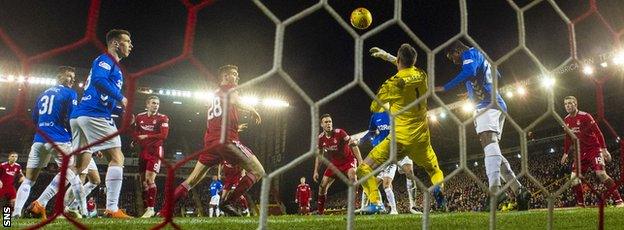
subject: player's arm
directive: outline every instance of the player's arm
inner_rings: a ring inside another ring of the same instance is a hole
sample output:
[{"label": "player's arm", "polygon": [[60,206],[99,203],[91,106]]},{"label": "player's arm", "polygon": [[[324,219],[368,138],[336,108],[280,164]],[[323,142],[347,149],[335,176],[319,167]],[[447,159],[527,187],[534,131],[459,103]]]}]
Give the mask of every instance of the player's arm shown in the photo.
[{"label": "player's arm", "polygon": [[318,170],[320,165],[320,161],[319,159],[322,155],[322,151],[319,147],[315,161],[314,165],[313,180],[316,182],[318,182],[318,176],[319,178]]},{"label": "player's arm", "polygon": [[255,108],[247,104],[243,103],[242,102],[238,93],[239,92],[234,92],[229,95],[231,96],[230,99],[232,100],[232,104],[233,104],[242,110],[249,111],[254,118],[255,118],[256,124],[260,124],[261,122],[261,118],[259,114]]},{"label": "player's arm", "polygon": [[39,103],[40,98],[37,98],[33,107],[31,117],[32,115],[32,120],[35,125],[37,125],[39,116]]},{"label": "player's arm", "polygon": [[168,125],[169,119],[168,117],[164,117],[160,124],[160,132],[156,134],[149,134],[148,133],[147,138],[153,138],[157,139],[164,140],[168,137],[169,131],[169,127]]},{"label": "player's arm", "polygon": [[565,132],[564,144],[563,153],[561,161],[561,164],[565,164],[567,160],[568,156],[568,153],[570,149],[571,144],[571,140],[570,136],[566,133]]},{"label": "player's arm", "polygon": [[362,163],[363,161],[363,157],[362,159],[361,153],[358,146],[357,147],[357,142],[354,141],[356,140],[354,140],[350,141],[350,144],[349,144],[356,158],[358,163],[357,163],[358,165]]},{"label": "player's arm", "polygon": [[609,162],[612,160],[609,152],[606,146],[606,143],[603,135],[598,125],[595,121],[592,116],[588,114],[588,117],[590,129],[594,134],[597,138],[600,145],[601,156],[603,157],[605,161]]},{"label": "player's arm", "polygon": [[295,195],[295,203],[298,203],[298,198],[300,195],[300,193],[298,187],[297,187]]},{"label": "player's arm", "polygon": [[384,50],[378,47],[372,47],[369,51],[371,56],[373,57],[382,59],[391,63],[395,65],[397,65],[397,61],[396,63],[397,58]]},{"label": "player's arm", "polygon": [[223,168],[223,164],[219,164],[218,166],[218,170],[217,175],[219,182],[221,179],[221,177]]},{"label": "player's arm", "polygon": [[102,92],[112,97],[116,100],[123,103],[125,107],[127,103],[127,99],[121,94],[121,89],[118,88],[115,83],[110,80],[108,76],[111,71],[112,67],[114,64],[113,62],[109,63],[103,60],[99,60],[98,63],[93,65],[91,75],[91,83],[97,89]]},{"label": "player's arm", "polygon": [[360,138],[358,145],[360,145],[364,143],[365,141],[373,139],[376,135],[376,131],[377,129],[374,123],[375,115],[371,115],[369,122],[368,131],[362,138]]},{"label": "player's arm", "polygon": [[442,92],[451,90],[457,86],[461,83],[465,81],[469,78],[473,76],[476,76],[477,65],[478,64],[474,62],[473,56],[472,58],[470,54],[466,53],[462,55],[462,64],[463,62],[462,68],[459,74],[456,75],[455,78],[450,81],[443,86],[439,87],[436,87],[436,91]]}]

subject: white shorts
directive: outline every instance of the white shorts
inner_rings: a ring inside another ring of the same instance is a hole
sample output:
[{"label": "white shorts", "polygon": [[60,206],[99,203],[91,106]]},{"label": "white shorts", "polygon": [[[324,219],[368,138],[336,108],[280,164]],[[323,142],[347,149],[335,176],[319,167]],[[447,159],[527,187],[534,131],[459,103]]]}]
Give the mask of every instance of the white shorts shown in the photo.
[{"label": "white shorts", "polygon": [[[52,144],[47,143],[36,142],[32,144],[28,157],[26,168],[32,168],[30,169],[39,168],[46,168],[52,156],[59,167],[61,167],[62,153],[57,153],[56,149],[54,149]],[[71,143],[67,142],[65,143],[61,143],[57,142],[56,145],[63,151],[68,154],[71,150]],[[74,157],[72,156],[69,161],[69,165],[74,165]]]},{"label": "white shorts", "polygon": [[[117,129],[114,122],[111,118],[101,118],[81,116],[70,120],[70,124],[72,132],[72,149],[74,150],[91,143],[93,143],[117,132]],[[117,147],[121,147],[121,141],[119,135],[115,135],[115,136],[97,145],[93,146],[84,151],[94,153],[103,150],[111,149]]]},{"label": "white shorts", "polygon": [[[487,131],[492,131],[496,132],[499,140],[501,139],[505,117],[501,111],[496,109],[488,109],[480,115],[475,118],[474,122],[477,134]],[[480,113],[486,109],[479,109],[475,112],[475,116]]]},{"label": "white shorts", "polygon": [[406,172],[403,172],[403,166],[407,164],[413,165],[413,161],[407,156],[404,157],[404,158],[397,162],[397,166],[398,166],[397,170],[400,174],[404,174]]},{"label": "white shorts", "polygon": [[220,195],[217,194],[217,195],[212,196],[210,200],[210,203],[208,204],[213,205],[217,205],[218,207],[220,200]]},{"label": "white shorts", "polygon": [[87,174],[89,170],[93,170],[98,171],[97,165],[96,164],[93,158],[91,158],[91,160],[87,168],[86,168],[80,173],[83,174]]},{"label": "white shorts", "polygon": [[378,177],[376,178],[382,179],[385,177],[390,177],[388,178],[394,179],[395,174],[397,169],[397,165],[395,164],[390,164],[376,176]]}]

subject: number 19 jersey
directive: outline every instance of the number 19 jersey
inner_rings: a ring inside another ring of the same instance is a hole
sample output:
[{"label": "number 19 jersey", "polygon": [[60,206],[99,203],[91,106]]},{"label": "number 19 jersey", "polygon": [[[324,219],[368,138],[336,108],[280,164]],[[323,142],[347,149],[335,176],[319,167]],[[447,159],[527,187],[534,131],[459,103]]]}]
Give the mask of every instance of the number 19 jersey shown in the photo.
[{"label": "number 19 jersey", "polygon": [[[225,104],[225,98],[229,90],[235,87],[234,85],[227,85],[221,86],[215,94],[214,98],[210,102],[207,115],[207,127],[206,132],[204,138],[205,143],[208,143],[221,140],[220,139],[222,123],[222,119],[224,114]],[[227,118],[228,123],[226,129],[226,142],[237,141],[239,140],[238,127],[238,112],[235,105],[229,102]]]}]

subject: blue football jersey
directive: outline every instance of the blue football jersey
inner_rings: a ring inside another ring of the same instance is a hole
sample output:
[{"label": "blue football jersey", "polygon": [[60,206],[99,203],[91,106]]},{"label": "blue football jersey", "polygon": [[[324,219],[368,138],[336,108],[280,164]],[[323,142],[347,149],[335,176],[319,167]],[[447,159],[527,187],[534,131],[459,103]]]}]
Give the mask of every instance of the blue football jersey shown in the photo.
[{"label": "blue football jersey", "polygon": [[367,139],[370,140],[372,146],[376,146],[384,139],[389,135],[390,131],[390,120],[389,115],[385,112],[377,112],[372,114],[370,119],[369,126],[369,130],[363,139]]},{"label": "blue football jersey", "polygon": [[116,110],[116,103],[122,101],[123,97],[121,91],[123,84],[123,78],[121,69],[107,54],[102,54],[93,61],[91,70],[84,87],[84,93],[79,104],[75,109],[70,118],[76,118],[82,116],[108,118],[110,118],[114,110]]},{"label": "blue football jersey", "polygon": [[[491,66],[483,54],[475,48],[471,48],[461,54],[462,66],[461,72],[456,77],[446,84],[444,86],[444,90],[447,91],[452,89],[462,83],[465,84],[469,98],[476,104],[476,108],[479,109],[486,108],[491,102],[491,96],[493,92],[493,77],[491,71]],[[496,98],[502,110],[507,112],[507,106],[500,94],[496,94]],[[500,78],[501,76],[500,72],[497,72],[495,77]]]},{"label": "blue football jersey", "polygon": [[217,181],[212,181],[210,185],[210,192],[211,196],[215,196],[216,195],[222,190],[223,186],[221,180],[215,180]]},{"label": "blue football jersey", "polygon": [[[33,121],[41,131],[45,133],[55,142],[71,142],[71,133],[69,123],[69,117],[77,103],[77,95],[75,91],[70,88],[63,85],[58,85],[49,88],[41,93],[37,98],[32,113]],[[35,133],[33,142],[46,142],[42,135]]]}]

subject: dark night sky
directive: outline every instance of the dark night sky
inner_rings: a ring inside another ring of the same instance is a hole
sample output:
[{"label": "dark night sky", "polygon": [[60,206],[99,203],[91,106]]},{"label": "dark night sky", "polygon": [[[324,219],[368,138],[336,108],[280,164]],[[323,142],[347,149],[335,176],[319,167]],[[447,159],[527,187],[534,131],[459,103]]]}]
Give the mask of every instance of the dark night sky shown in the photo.
[{"label": "dark night sky", "polygon": [[[218,1],[199,12],[193,54],[212,71],[220,66],[231,63],[240,66],[241,82],[245,82],[270,70],[272,66],[275,26],[250,0]],[[313,100],[319,100],[353,80],[354,41],[325,10],[321,9],[287,27],[285,32],[283,65],[285,70]],[[131,73],[172,58],[181,54],[186,13],[184,6],[177,1],[103,1],[97,29],[97,37],[103,41],[106,31],[113,28],[123,28],[131,31],[134,48],[131,56],[122,62]],[[32,55],[73,42],[83,37],[89,1],[64,1],[2,0],[0,4],[0,28],[10,35],[26,54]],[[498,59],[518,45],[518,35],[516,14],[506,1],[486,1],[468,0],[469,34],[491,58]],[[545,0],[525,13],[527,46],[549,70],[556,67],[569,57],[568,32],[565,24]],[[460,31],[458,0],[419,0],[403,2],[403,20],[424,43],[432,49],[440,45]],[[288,160],[309,150],[310,118],[308,106],[280,77],[274,77],[250,89],[258,95],[279,94],[290,101],[292,106],[287,143]],[[354,88],[320,108],[320,112],[333,114],[335,126],[344,128],[352,134],[366,129],[369,115],[368,107],[371,100],[360,88]],[[187,62],[183,62],[140,80],[138,85],[158,88],[199,89],[210,87],[210,82]],[[613,39],[594,14],[576,26],[579,58],[592,57],[613,50]],[[564,95],[573,94],[580,96],[580,109],[595,112],[593,84],[575,72],[562,75],[555,90],[557,114],[564,113],[559,101]],[[545,111],[547,99],[537,85],[530,85],[528,97],[507,100],[511,117],[524,128]],[[360,6],[367,7],[373,14],[373,27],[393,17],[393,1],[385,0],[354,1],[330,0],[330,4],[347,22],[350,11]],[[449,120],[431,125],[433,145],[441,162],[458,156],[457,129]],[[500,86],[531,78],[540,74],[539,69],[526,53],[518,52],[499,67],[503,75]],[[179,138],[195,138],[199,142],[204,122],[203,115],[194,118],[192,125],[183,125],[195,111],[203,111],[200,105],[190,108],[167,108],[166,104],[162,109],[171,115],[174,128],[176,122],[192,131],[181,133]],[[393,53],[404,42],[415,44],[398,26],[394,25],[365,41],[363,49],[379,46]],[[79,49],[44,61],[44,65],[70,65],[86,69],[99,52],[90,44]],[[384,80],[395,72],[393,66],[364,55],[364,80],[374,92]],[[619,71],[606,89],[607,115],[618,131],[623,131],[619,121],[620,109],[617,105],[622,95],[622,75]],[[600,13],[618,30],[624,29],[624,3],[616,0],[598,0]],[[264,2],[282,21],[313,4],[317,1],[299,1],[273,0]],[[459,69],[437,54],[435,58],[435,73],[436,85],[441,85],[451,79]],[[589,1],[573,0],[556,1],[569,18],[576,18],[589,8]],[[516,146],[519,135],[507,124],[503,147]],[[0,42],[0,63],[16,62],[17,58],[4,44]],[[547,120],[535,132],[542,137],[558,129],[552,118]],[[480,150],[471,124],[467,129],[469,153]],[[464,92],[463,88],[439,96],[447,103],[457,101],[456,94]],[[0,102],[10,104],[12,91],[1,87]],[[426,53],[418,47],[419,57],[417,65],[426,69]],[[532,1],[514,1],[522,7]],[[459,117],[464,120],[469,117],[455,110]],[[430,99],[430,108],[439,107]],[[310,160],[303,168],[313,167]],[[185,118],[175,121],[177,115]]]}]

